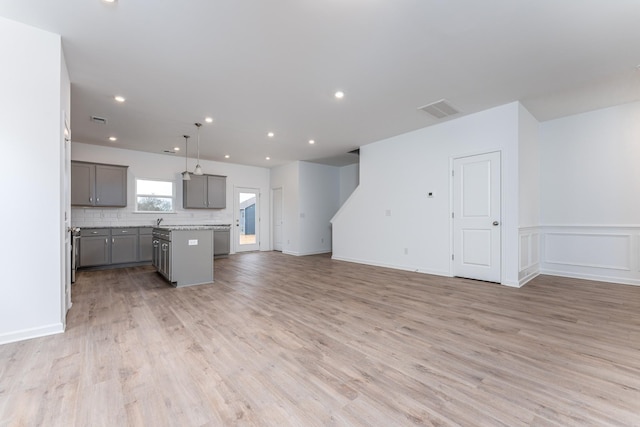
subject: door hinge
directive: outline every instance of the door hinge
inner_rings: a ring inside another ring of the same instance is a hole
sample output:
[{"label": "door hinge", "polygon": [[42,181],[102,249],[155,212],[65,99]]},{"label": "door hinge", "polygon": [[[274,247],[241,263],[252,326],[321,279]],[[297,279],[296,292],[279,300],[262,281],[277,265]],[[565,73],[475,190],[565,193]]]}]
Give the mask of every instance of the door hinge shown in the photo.
[{"label": "door hinge", "polygon": [[454,170],[452,170],[451,173],[452,176],[454,176]]},{"label": "door hinge", "polygon": [[451,218],[454,218],[454,212],[451,213]]},{"label": "door hinge", "polygon": [[451,260],[454,260],[454,256],[453,253],[451,256]]}]

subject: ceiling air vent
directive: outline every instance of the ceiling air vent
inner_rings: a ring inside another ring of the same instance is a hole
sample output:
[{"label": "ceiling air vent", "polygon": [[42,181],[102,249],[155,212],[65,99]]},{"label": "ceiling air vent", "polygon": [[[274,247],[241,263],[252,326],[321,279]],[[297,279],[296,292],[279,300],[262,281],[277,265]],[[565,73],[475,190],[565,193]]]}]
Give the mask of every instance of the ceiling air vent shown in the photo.
[{"label": "ceiling air vent", "polygon": [[428,114],[429,114],[437,119],[441,119],[447,117],[458,114],[460,112],[445,100],[443,99],[438,101],[437,101],[418,108],[419,110],[423,111]]},{"label": "ceiling air vent", "polygon": [[105,124],[107,123],[107,119],[102,117],[95,116],[91,116],[91,121],[93,121],[95,123],[101,124]]}]

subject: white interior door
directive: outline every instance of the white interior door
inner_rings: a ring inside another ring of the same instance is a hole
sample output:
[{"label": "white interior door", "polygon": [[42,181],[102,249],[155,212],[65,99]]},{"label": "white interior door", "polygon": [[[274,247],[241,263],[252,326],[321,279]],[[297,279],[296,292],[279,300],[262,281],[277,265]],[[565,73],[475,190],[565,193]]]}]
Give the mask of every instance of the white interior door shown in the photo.
[{"label": "white interior door", "polygon": [[501,163],[499,151],[479,155],[454,159],[453,169],[453,272],[455,276],[495,282],[501,282]]},{"label": "white interior door", "polygon": [[272,190],[272,196],[273,210],[272,214],[273,222],[273,249],[277,251],[282,251],[283,220],[283,192],[282,188],[277,188]]},{"label": "white interior door", "polygon": [[235,207],[236,233],[236,252],[251,251],[260,250],[259,231],[260,220],[259,215],[259,204],[260,194],[258,189],[235,187],[235,199],[234,203]]}]

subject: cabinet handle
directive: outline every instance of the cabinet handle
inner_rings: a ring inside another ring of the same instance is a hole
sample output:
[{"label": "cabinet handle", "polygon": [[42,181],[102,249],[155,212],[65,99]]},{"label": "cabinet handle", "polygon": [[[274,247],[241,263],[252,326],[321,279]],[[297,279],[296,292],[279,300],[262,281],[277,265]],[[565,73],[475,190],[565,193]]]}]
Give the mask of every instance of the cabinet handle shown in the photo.
[{"label": "cabinet handle", "polygon": [[112,243],[115,243],[115,239],[113,237],[112,239]]},{"label": "cabinet handle", "polygon": [[105,245],[108,245],[108,238],[105,238]]},{"label": "cabinet handle", "polygon": [[89,200],[92,204],[93,202],[93,197],[90,197]]},{"label": "cabinet handle", "polygon": [[91,234],[98,234],[98,232],[96,231],[92,231]]},{"label": "cabinet handle", "polygon": [[98,199],[97,197],[96,202],[99,202],[99,198]]}]

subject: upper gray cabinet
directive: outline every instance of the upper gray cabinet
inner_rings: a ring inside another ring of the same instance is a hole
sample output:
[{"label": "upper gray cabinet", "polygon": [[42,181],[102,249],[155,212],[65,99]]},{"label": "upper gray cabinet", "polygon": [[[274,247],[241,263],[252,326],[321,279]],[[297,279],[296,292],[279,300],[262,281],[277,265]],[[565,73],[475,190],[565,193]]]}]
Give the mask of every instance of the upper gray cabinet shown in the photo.
[{"label": "upper gray cabinet", "polygon": [[71,165],[71,204],[75,206],[125,207],[127,204],[127,166],[109,165],[84,162],[73,161]]},{"label": "upper gray cabinet", "polygon": [[226,208],[226,176],[212,175],[192,175],[190,181],[183,181],[183,208],[208,209],[222,209]]}]

